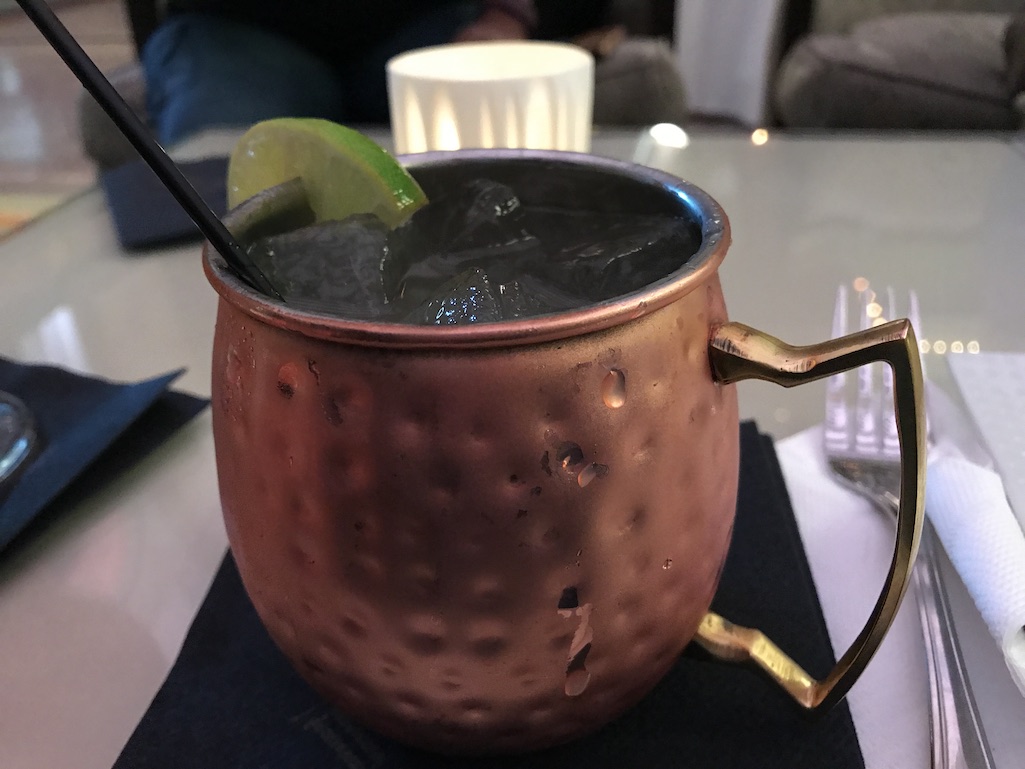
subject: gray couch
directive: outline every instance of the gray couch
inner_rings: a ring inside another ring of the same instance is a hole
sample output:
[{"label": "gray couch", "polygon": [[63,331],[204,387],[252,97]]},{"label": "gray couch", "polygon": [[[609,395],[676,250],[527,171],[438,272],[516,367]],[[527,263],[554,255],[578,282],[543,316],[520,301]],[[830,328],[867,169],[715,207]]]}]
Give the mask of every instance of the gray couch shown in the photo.
[{"label": "gray couch", "polygon": [[783,58],[772,86],[773,115],[783,126],[803,128],[926,129],[1016,129],[1023,126],[1022,98],[1015,52],[1009,37],[1015,14],[1025,14],[1025,0],[815,0],[809,33],[792,46]]}]

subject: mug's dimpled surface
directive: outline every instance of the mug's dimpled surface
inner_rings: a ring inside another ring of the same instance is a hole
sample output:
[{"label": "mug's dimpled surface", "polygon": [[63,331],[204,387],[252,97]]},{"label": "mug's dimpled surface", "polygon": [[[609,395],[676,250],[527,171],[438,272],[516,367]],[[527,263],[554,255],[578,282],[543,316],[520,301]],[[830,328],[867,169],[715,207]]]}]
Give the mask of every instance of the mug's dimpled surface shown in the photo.
[{"label": "mug's dimpled surface", "polygon": [[[551,745],[593,731],[639,700],[673,664],[710,604],[729,542],[737,490],[738,420],[735,388],[713,383],[706,353],[711,327],[727,319],[717,276],[672,303],[632,322],[561,341],[478,350],[388,350],[323,341],[257,321],[221,300],[213,357],[214,425],[219,482],[228,534],[244,583],[270,634],[304,677],[338,708],[389,736],[429,749],[468,753],[518,751]],[[618,393],[609,404],[609,375]]]}]

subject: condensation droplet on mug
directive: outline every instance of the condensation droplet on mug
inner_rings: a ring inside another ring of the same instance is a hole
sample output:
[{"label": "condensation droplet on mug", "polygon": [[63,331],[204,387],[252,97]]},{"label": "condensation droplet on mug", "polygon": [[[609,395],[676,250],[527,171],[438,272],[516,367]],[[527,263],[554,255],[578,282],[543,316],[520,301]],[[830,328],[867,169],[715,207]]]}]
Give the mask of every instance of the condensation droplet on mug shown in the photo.
[{"label": "condensation droplet on mug", "polygon": [[552,469],[550,461],[550,456],[548,451],[545,451],[542,456],[540,462],[541,469],[549,476],[553,475],[552,474]]},{"label": "condensation droplet on mug", "polygon": [[292,363],[286,363],[280,367],[278,374],[277,389],[286,399],[291,399],[298,389],[299,383],[298,368]]},{"label": "condensation droplet on mug", "polygon": [[[561,615],[567,617],[572,616],[572,611],[580,606],[579,601],[577,586],[569,586],[564,588],[560,597],[557,607]],[[569,614],[562,614],[568,610]]]},{"label": "condensation droplet on mug", "polygon": [[[574,650],[567,668],[564,685],[565,694],[570,697],[580,696],[585,691],[591,680],[591,674],[586,668],[586,659],[591,649],[592,644],[589,640]],[[582,620],[586,624],[587,620],[586,615]],[[578,629],[578,636],[581,634]]]},{"label": "condensation droplet on mug", "polygon": [[584,456],[583,452],[580,446],[573,442],[565,442],[558,447],[556,458],[558,464],[564,469],[570,469],[583,462]]},{"label": "condensation droplet on mug", "polygon": [[608,474],[609,469],[607,465],[603,465],[598,463],[591,463],[581,470],[577,477],[577,483],[582,488],[586,486],[596,478],[601,478]]},{"label": "condensation droplet on mug", "polygon": [[576,697],[582,695],[589,684],[591,676],[590,672],[583,668],[567,672],[565,682],[565,694],[570,697]]},{"label": "condensation droplet on mug", "polygon": [[564,589],[558,605],[558,614],[565,619],[578,618],[578,623],[570,643],[564,688],[566,695],[572,697],[581,695],[589,684],[591,676],[584,666],[593,642],[594,632],[590,619],[593,607],[591,603],[580,605],[577,587],[571,586]]},{"label": "condensation droplet on mug", "polygon": [[228,383],[237,387],[241,387],[242,381],[242,372],[243,366],[241,358],[236,348],[233,345],[228,352],[225,372]]},{"label": "condensation droplet on mug", "polygon": [[612,368],[603,380],[601,388],[603,401],[607,407],[617,409],[623,406],[626,401],[626,381],[624,373],[620,370]]},{"label": "condensation droplet on mug", "polygon": [[330,424],[334,426],[341,425],[344,421],[342,413],[342,409],[339,404],[338,400],[332,397],[325,397],[322,404],[325,417]]}]

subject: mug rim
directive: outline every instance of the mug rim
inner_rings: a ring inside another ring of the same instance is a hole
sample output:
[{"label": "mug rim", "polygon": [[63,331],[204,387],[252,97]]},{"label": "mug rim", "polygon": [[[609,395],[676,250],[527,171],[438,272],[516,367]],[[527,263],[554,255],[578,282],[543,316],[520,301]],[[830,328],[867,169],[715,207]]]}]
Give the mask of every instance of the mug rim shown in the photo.
[{"label": "mug rim", "polygon": [[[229,268],[224,258],[205,241],[201,250],[205,275],[220,298],[254,319],[313,338],[368,347],[419,349],[483,348],[524,345],[561,340],[604,330],[644,317],[682,297],[714,275],[723,260],[730,243],[729,220],[720,205],[702,189],[671,174],[636,164],[587,154],[555,150],[489,149],[479,150],[435,151],[397,157],[401,163],[414,171],[434,165],[445,165],[465,159],[487,160],[494,159],[586,166],[644,183],[657,185],[679,198],[701,224],[702,243],[680,268],[636,291],[571,310],[502,322],[446,326],[422,325],[348,319],[309,310],[301,310],[260,293],[241,280]],[[246,213],[246,202],[223,217],[230,232]]]}]

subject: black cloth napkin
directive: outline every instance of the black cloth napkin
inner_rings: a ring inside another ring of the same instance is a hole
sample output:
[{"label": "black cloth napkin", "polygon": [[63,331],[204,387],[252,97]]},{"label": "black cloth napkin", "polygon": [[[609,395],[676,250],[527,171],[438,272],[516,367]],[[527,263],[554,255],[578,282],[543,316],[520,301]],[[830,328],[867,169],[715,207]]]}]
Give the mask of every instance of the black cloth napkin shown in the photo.
[{"label": "black cloth napkin", "polygon": [[64,510],[129,467],[202,410],[209,401],[167,389],[184,370],[180,370],[138,383],[122,384],[80,375],[58,367],[22,364],[0,357],[0,389],[15,394],[32,411],[42,443],[14,484],[0,500],[0,554],[17,540],[59,516]]},{"label": "black cloth napkin", "polygon": [[[229,553],[187,637],[178,660],[118,760],[115,769],[274,767],[278,769],[449,769],[621,769],[625,767],[747,769],[823,767],[845,769],[865,766],[846,702],[819,718],[806,715],[759,673],[746,667],[724,665],[691,647],[649,696],[625,715],[593,735],[561,747],[521,756],[468,759],[432,755],[404,747],[369,731],[330,709],[294,672],[266,634],[245,593]],[[741,427],[742,454],[738,514],[731,548],[713,609],[733,620],[763,629],[815,676],[826,674],[835,659],[772,443],[748,422]]]}]

